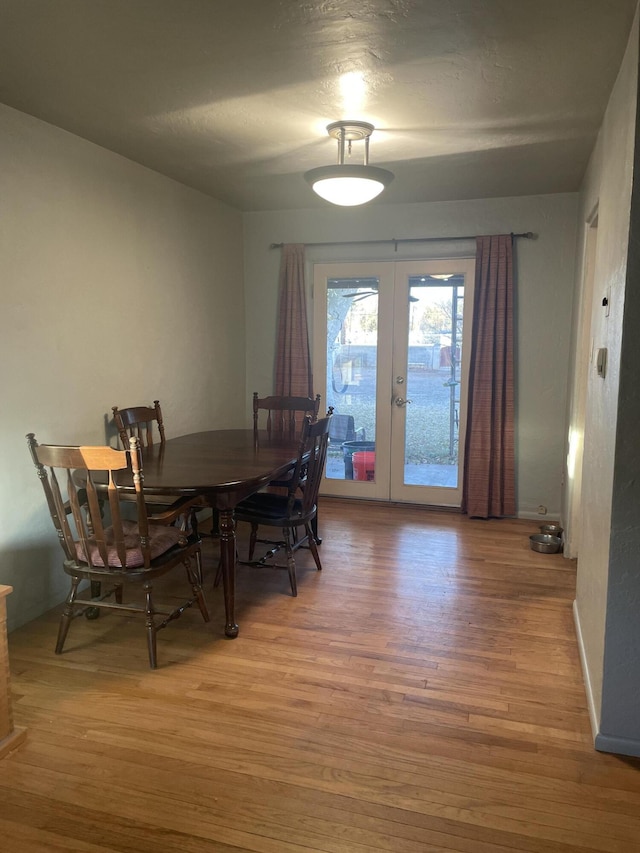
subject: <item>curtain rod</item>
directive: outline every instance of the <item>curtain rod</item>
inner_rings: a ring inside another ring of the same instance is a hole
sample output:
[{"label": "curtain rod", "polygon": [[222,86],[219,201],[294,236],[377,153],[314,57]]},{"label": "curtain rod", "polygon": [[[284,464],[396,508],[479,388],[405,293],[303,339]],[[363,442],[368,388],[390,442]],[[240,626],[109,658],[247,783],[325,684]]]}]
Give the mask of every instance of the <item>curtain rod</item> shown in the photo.
[{"label": "curtain rod", "polygon": [[[366,245],[388,243],[393,243],[397,252],[397,244],[404,243],[431,242],[447,242],[463,240],[476,240],[476,235],[470,236],[438,237],[406,238],[396,238],[372,240],[338,241],[320,242],[304,243],[307,247],[312,246],[316,247],[321,246],[350,245]],[[511,238],[535,239],[537,235],[532,232],[526,232],[522,233],[511,233]],[[284,247],[285,243],[270,243],[270,249],[274,249]]]}]

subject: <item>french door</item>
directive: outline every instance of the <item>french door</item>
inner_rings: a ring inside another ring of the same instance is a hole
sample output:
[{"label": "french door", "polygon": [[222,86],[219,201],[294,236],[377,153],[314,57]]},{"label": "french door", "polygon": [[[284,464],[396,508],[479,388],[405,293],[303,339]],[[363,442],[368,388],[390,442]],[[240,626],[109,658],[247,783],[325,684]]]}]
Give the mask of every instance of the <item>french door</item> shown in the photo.
[{"label": "french door", "polygon": [[326,405],[334,407],[330,448],[321,492],[325,494],[456,507],[460,506],[466,412],[474,272],[473,259],[323,264],[314,266],[314,386]]}]

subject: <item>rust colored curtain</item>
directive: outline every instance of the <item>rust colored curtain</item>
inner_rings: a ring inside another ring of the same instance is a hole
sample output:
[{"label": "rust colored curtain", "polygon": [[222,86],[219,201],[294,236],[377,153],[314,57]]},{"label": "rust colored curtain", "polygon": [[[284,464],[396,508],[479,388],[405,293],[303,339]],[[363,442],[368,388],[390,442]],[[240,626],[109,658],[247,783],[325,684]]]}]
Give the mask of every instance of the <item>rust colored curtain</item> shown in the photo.
[{"label": "rust colored curtain", "polygon": [[512,235],[476,237],[476,263],[471,358],[463,483],[462,510],[470,516],[484,518],[515,515],[514,389],[514,356],[513,331],[514,319],[513,268]]},{"label": "rust colored curtain", "polygon": [[309,344],[304,273],[305,257],[303,244],[287,244],[282,247],[281,255],[279,302],[275,368],[275,394],[279,396],[294,396],[313,397],[313,383]]}]

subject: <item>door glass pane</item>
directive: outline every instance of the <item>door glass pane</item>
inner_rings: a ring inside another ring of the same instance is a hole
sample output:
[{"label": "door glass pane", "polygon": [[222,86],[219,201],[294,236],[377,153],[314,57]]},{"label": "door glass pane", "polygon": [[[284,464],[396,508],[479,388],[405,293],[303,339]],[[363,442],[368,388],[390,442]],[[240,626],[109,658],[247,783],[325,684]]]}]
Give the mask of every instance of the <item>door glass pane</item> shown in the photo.
[{"label": "door glass pane", "polygon": [[419,485],[458,488],[458,458],[461,366],[464,295],[464,275],[427,275],[409,277],[409,329],[406,398],[412,402],[406,406],[404,484]]},{"label": "door glass pane", "polygon": [[327,286],[327,345],[326,354],[327,376],[327,405],[334,407],[325,477],[337,479],[375,480],[376,372],[377,368],[378,312],[378,294],[379,280],[375,278],[328,279]]}]

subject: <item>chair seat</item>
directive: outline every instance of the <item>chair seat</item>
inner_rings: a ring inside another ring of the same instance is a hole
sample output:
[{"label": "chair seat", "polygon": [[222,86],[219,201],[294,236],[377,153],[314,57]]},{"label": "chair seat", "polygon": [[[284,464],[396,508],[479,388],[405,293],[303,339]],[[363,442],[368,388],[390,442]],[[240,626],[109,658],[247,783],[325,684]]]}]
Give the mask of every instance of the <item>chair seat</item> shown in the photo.
[{"label": "chair seat", "polygon": [[[145,494],[145,503],[149,506],[153,505],[154,506],[165,506],[169,507],[173,505],[173,501],[166,495],[161,495]],[[134,494],[130,498],[135,499]]]},{"label": "chair seat", "polygon": [[301,500],[297,499],[290,505],[288,496],[259,492],[240,502],[235,509],[235,516],[237,520],[246,520],[253,521],[259,524],[267,524],[273,526],[290,526],[294,520],[299,520],[301,525],[315,514],[316,509],[314,505],[309,511],[305,512]]},{"label": "chair seat", "polygon": [[[124,519],[122,525],[126,555],[125,567],[123,566],[115,544],[113,527],[107,527],[104,532],[107,551],[107,566],[114,568],[137,568],[144,565],[144,558],[140,543],[140,537],[137,524],[132,521]],[[187,539],[182,531],[178,527],[149,524],[149,535],[150,557],[152,561],[177,545],[187,545]],[[105,565],[97,544],[94,540],[88,540],[90,561],[93,566],[104,567]],[[77,559],[85,563],[89,563],[82,541],[75,543]]]}]

